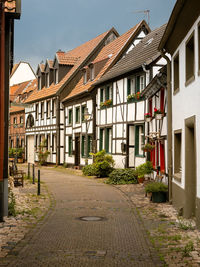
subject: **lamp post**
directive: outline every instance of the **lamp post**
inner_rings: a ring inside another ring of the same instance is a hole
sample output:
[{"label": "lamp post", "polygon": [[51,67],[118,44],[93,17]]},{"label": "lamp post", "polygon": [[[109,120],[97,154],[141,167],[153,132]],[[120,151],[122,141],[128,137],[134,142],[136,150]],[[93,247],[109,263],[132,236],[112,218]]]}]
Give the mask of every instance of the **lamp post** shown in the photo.
[{"label": "lamp post", "polygon": [[86,134],[85,147],[85,151],[86,155],[85,160],[85,165],[88,165],[88,131],[89,125],[88,120],[90,119],[91,115],[90,113],[89,115],[88,109],[86,106],[84,114],[84,118],[86,126]]}]

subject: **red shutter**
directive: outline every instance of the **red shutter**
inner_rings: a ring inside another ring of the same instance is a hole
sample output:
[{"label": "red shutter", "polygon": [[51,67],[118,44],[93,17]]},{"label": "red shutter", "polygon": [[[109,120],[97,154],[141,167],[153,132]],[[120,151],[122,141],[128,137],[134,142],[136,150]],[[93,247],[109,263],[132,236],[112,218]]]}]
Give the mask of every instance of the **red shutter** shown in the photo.
[{"label": "red shutter", "polygon": [[[150,159],[152,163],[154,170],[156,168],[155,159],[155,147],[150,153]],[[155,143],[152,143],[152,145],[155,145]]]},{"label": "red shutter", "polygon": [[160,108],[163,113],[164,111],[164,94],[165,92],[163,88],[161,89],[160,102]]},{"label": "red shutter", "polygon": [[164,144],[161,144],[160,142],[160,171],[163,173],[165,173],[165,155]]},{"label": "red shutter", "polygon": [[152,117],[152,98],[148,100],[150,101],[148,102],[149,104],[149,112],[151,115]]}]

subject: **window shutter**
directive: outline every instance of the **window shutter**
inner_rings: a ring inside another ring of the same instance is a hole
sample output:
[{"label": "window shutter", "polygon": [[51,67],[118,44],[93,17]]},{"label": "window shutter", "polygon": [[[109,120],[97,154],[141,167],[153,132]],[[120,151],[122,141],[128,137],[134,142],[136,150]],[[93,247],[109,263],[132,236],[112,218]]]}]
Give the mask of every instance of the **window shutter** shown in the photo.
[{"label": "window shutter", "polygon": [[70,108],[69,112],[69,116],[68,123],[71,124],[72,122],[72,110]]},{"label": "window shutter", "polygon": [[88,155],[86,156],[89,156],[89,153],[92,152],[91,149],[91,145],[92,137],[90,136],[88,136],[88,145],[87,143],[88,147]]},{"label": "window shutter", "polygon": [[165,173],[165,153],[164,150],[165,152],[164,148],[164,144],[161,144],[160,142],[160,171],[163,173]]},{"label": "window shutter", "polygon": [[139,126],[135,126],[135,155],[139,155]]},{"label": "window shutter", "polygon": [[160,100],[160,108],[163,113],[164,111],[164,89],[161,89]]},{"label": "window shutter", "polygon": [[105,130],[101,129],[100,130],[100,137],[99,146],[99,150],[100,152],[103,148],[103,131]]},{"label": "window shutter", "polygon": [[68,138],[68,145],[69,149],[68,147],[69,155],[69,156],[72,155],[72,138],[70,135]]},{"label": "window shutter", "polygon": [[148,111],[152,117],[152,97],[151,100],[150,98],[148,102],[149,106],[149,110]]},{"label": "window shutter", "polygon": [[127,96],[131,94],[131,79],[128,79],[127,82]]},{"label": "window shutter", "polygon": [[82,144],[82,150],[81,148],[82,153],[82,157],[85,156],[85,136],[82,136],[82,142],[81,146]]},{"label": "window shutter", "polygon": [[104,100],[104,89],[102,87],[100,90],[100,102],[103,102]]},{"label": "window shutter", "polygon": [[[155,163],[155,147],[154,148],[150,153],[150,159],[152,163],[154,170],[156,168]],[[155,145],[155,142],[154,142],[150,144],[152,145],[156,146]]]},{"label": "window shutter", "polygon": [[105,149],[108,154],[109,151],[109,130],[110,129],[106,128],[106,132],[105,141]]},{"label": "window shutter", "polygon": [[85,112],[85,106],[82,106],[81,117],[82,119],[82,123],[85,119],[85,116],[84,118]]},{"label": "window shutter", "polygon": [[136,79],[136,86],[135,90],[136,92],[134,93],[140,92],[140,76],[137,76]]}]

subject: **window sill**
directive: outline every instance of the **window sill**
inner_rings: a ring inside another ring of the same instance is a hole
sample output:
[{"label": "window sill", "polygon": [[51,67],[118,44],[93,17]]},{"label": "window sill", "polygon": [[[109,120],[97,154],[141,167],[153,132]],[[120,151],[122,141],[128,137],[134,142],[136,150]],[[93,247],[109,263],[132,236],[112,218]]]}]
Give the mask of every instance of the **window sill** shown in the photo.
[{"label": "window sill", "polygon": [[177,182],[181,183],[181,181],[182,173],[175,173],[173,176],[173,177]]},{"label": "window sill", "polygon": [[176,88],[173,93],[173,95],[176,95],[180,90],[180,88]]},{"label": "window sill", "polygon": [[188,79],[185,83],[186,88],[189,84],[190,84],[195,80],[195,76],[194,75]]},{"label": "window sill", "polygon": [[135,155],[135,157],[144,158],[146,157],[143,155]]},{"label": "window sill", "polygon": [[106,109],[112,107],[114,105],[110,105],[106,106],[102,106],[102,108],[100,105],[100,109],[103,109],[101,110]]},{"label": "window sill", "polygon": [[134,99],[127,100],[127,103],[135,103],[139,102],[144,101],[144,98],[137,99],[133,98]]}]

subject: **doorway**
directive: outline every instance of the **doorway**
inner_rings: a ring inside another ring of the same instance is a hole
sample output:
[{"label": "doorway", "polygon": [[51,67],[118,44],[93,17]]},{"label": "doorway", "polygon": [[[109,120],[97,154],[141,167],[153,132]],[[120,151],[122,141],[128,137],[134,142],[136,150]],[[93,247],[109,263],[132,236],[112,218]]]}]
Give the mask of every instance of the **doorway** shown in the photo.
[{"label": "doorway", "polygon": [[79,166],[80,164],[80,135],[81,134],[75,136],[75,166]]},{"label": "doorway", "polygon": [[195,120],[195,116],[192,117],[185,120],[185,194],[186,192],[185,202],[184,217],[189,218],[193,216],[195,216],[196,204],[196,193],[197,195],[196,188],[196,133]]},{"label": "doorway", "polygon": [[134,168],[135,166],[135,126],[133,125],[128,125],[128,132],[127,130],[128,136],[128,140],[127,145],[128,143],[127,150],[127,164],[128,162],[127,167],[130,168]]}]

